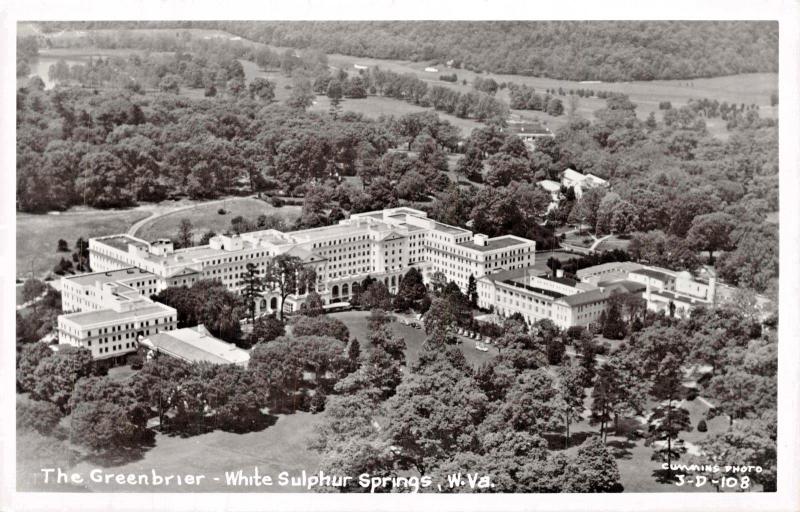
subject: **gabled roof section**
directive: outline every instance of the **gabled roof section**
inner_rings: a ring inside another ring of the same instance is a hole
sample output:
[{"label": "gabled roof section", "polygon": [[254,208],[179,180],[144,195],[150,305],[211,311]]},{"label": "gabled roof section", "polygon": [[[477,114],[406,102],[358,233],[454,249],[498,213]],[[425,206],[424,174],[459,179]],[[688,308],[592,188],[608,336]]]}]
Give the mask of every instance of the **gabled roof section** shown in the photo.
[{"label": "gabled roof section", "polygon": [[590,291],[561,297],[558,301],[563,302],[572,307],[588,304],[604,300],[610,296],[611,292],[598,288]]}]

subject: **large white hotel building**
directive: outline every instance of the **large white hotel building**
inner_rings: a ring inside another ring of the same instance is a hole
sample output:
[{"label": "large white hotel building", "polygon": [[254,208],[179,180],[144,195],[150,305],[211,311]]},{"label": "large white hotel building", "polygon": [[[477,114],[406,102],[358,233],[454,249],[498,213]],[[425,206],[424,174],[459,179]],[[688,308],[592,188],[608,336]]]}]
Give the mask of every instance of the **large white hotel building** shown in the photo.
[{"label": "large white hotel building", "polygon": [[[326,304],[346,301],[351,297],[353,284],[362,282],[368,275],[383,281],[392,293],[396,291],[401,277],[411,267],[418,267],[427,281],[438,271],[466,292],[470,275],[476,278],[496,271],[532,266],[535,258],[535,242],[511,234],[492,238],[465,229],[440,223],[428,218],[425,212],[402,207],[379,211],[356,214],[332,226],[284,233],[273,229],[228,236],[218,235],[210,239],[209,245],[175,250],[169,240],[159,240],[151,243],[128,235],[115,235],[90,239],[91,267],[97,271],[111,271],[133,266],[151,273],[157,278],[156,291],[169,286],[190,285],[202,279],[218,279],[234,292],[240,289],[248,263],[253,263],[262,274],[272,257],[285,254],[299,257],[316,271],[317,290]],[[266,293],[263,301],[258,305],[259,311],[271,312],[280,306],[275,294]],[[290,297],[284,307],[289,310],[297,309],[300,297]]]},{"label": "large white hotel building", "polygon": [[[270,259],[279,255],[294,255],[315,270],[317,278],[316,290],[326,304],[346,302],[353,296],[353,286],[369,276],[383,281],[391,292],[396,292],[401,278],[412,266],[419,269],[427,283],[439,272],[466,292],[471,275],[477,280],[478,304],[502,317],[520,313],[529,323],[548,318],[561,328],[588,325],[598,321],[612,293],[639,293],[646,301],[648,309],[684,316],[696,305],[714,305],[719,294],[715,279],[699,282],[686,272],[680,273],[630,262],[604,264],[578,271],[577,280],[535,271],[535,242],[512,235],[489,237],[429,219],[423,211],[403,207],[356,214],[332,226],[284,233],[276,230],[256,231],[233,236],[219,235],[211,238],[208,245],[175,250],[170,240],[147,241],[123,234],[89,239],[92,273],[62,278],[63,315],[58,320],[60,342],[89,347],[97,358],[120,356],[136,350],[140,341],[177,328],[177,314],[173,308],[151,301],[148,297],[169,286],[189,286],[202,279],[216,279],[238,293],[250,262],[263,274]],[[290,295],[282,306],[277,292],[266,291],[256,305],[257,313],[271,313],[281,307],[287,311],[297,310],[306,296]]]},{"label": "large white hotel building", "polygon": [[[349,301],[355,285],[369,276],[383,281],[391,292],[396,292],[401,278],[412,266],[418,268],[427,282],[439,271],[466,292],[470,276],[478,277],[501,270],[520,269],[533,265],[535,260],[535,242],[511,234],[492,238],[428,219],[425,212],[403,207],[353,215],[333,226],[284,233],[273,229],[230,236],[220,235],[211,238],[208,245],[175,250],[170,240],[147,241],[125,234],[93,238],[89,240],[90,260],[94,273],[62,278],[64,315],[59,316],[59,342],[91,348],[96,358],[116,357],[135,350],[137,339],[176,328],[176,310],[149,300],[150,296],[169,286],[189,286],[202,279],[217,279],[233,291],[240,291],[247,265],[252,262],[263,275],[270,259],[279,255],[296,256],[316,271],[317,279],[316,290],[327,304]],[[281,307],[288,311],[297,310],[305,297],[290,295],[282,306],[277,293],[268,291],[256,305],[258,313],[270,313]]]}]

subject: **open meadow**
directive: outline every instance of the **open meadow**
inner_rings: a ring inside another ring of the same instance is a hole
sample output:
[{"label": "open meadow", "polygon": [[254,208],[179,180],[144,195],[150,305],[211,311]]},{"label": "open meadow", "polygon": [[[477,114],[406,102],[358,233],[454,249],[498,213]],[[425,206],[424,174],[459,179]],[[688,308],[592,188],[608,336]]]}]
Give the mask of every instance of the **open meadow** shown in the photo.
[{"label": "open meadow", "polygon": [[[176,236],[181,220],[187,217],[192,223],[195,237],[199,238],[204,233],[210,230],[216,233],[222,233],[230,228],[231,219],[240,216],[254,222],[260,214],[281,216],[290,226],[300,214],[300,206],[284,206],[278,209],[263,200],[252,198],[230,198],[206,203],[199,203],[191,207],[162,215],[144,224],[136,231],[135,235],[146,240],[151,240],[159,238],[168,238]],[[219,209],[225,209],[224,215],[219,213]]]},{"label": "open meadow", "polygon": [[[71,253],[78,237],[88,238],[124,232],[135,222],[147,217],[149,213],[142,209],[110,210],[99,210],[88,208],[76,208],[68,211],[45,214],[32,214],[17,212],[16,219],[16,276],[29,276],[32,271],[38,278],[51,271],[56,263],[63,257],[71,260]],[[56,252],[58,239],[66,239],[71,252]]]},{"label": "open meadow", "polygon": [[[482,73],[462,69],[448,68],[442,63],[367,58],[329,53],[328,60],[331,69],[342,69],[351,74],[356,72],[354,65],[378,67],[400,73],[409,73],[433,85],[444,86],[460,92],[471,91],[471,84],[476,77],[491,78],[500,83],[504,82],[528,85],[541,92],[547,89],[589,89],[627,94],[637,106],[637,115],[644,120],[652,111],[661,121],[662,113],[658,107],[660,101],[670,101],[675,108],[684,105],[691,99],[709,98],[736,104],[758,105],[760,116],[767,118],[777,118],[778,112],[777,106],[770,106],[770,95],[778,89],[778,73],[756,73],[684,80],[666,80],[619,82],[583,82],[517,75]],[[61,57],[71,64],[85,62],[90,56],[124,55],[136,50],[81,48],[50,48],[42,51],[38,60],[32,67],[32,74],[39,74],[48,86],[52,86],[47,77],[47,69]],[[370,96],[363,99],[345,99],[342,110],[361,113],[369,117],[376,117],[381,114],[400,115],[427,109],[389,98]],[[157,34],[174,33],[176,37],[191,37],[199,39],[223,39],[258,48],[268,47],[280,53],[287,48],[270,46],[248,40],[223,31],[193,29],[126,29],[132,32]],[[241,60],[247,82],[257,77],[264,77],[275,83],[275,101],[283,102],[290,94],[291,79],[277,70],[262,71],[254,62]],[[540,123],[554,131],[568,124],[568,115],[552,116],[540,111],[515,110],[511,112]],[[586,119],[593,119],[593,112],[605,106],[605,99],[593,98],[579,98],[575,113]],[[438,112],[440,116],[458,126],[465,135],[481,123]],[[725,139],[728,135],[724,121],[718,119],[705,119],[710,134]],[[89,31],[65,31],[49,36],[57,45],[86,35]],[[330,106],[326,97],[319,95],[311,110],[327,112]],[[203,97],[203,90],[183,88],[181,94],[196,99]],[[455,83],[440,81],[439,75],[455,73],[459,80]],[[508,102],[508,92],[506,88],[497,92],[498,99]],[[437,72],[424,71],[430,65],[436,66]],[[92,30],[99,35],[108,30]],[[561,97],[564,102],[567,108],[567,97]]]}]

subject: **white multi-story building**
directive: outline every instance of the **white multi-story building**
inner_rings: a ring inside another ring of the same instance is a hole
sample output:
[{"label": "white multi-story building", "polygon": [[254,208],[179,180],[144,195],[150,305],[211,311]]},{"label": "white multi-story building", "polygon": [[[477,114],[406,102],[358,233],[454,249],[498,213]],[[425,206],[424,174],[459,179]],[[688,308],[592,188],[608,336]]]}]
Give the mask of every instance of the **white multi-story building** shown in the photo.
[{"label": "white multi-story building", "polygon": [[[157,290],[169,286],[190,285],[201,279],[218,279],[233,291],[240,291],[248,263],[253,263],[262,274],[271,258],[283,254],[296,256],[315,270],[317,277],[317,291],[326,303],[346,302],[352,296],[354,284],[360,283],[368,276],[382,280],[392,293],[398,289],[400,278],[412,267],[418,267],[428,282],[439,272],[449,281],[454,281],[466,293],[470,275],[477,278],[494,271],[532,266],[535,261],[535,242],[511,234],[492,238],[465,229],[440,223],[428,218],[424,211],[402,207],[352,215],[336,225],[284,233],[273,229],[252,232],[231,236],[219,235],[212,238],[208,245],[176,250],[169,241],[161,240],[152,243],[127,235],[116,235],[90,239],[91,266],[96,270],[109,271],[135,267],[151,272],[158,280]],[[276,294],[267,292],[257,306],[257,310],[271,312],[280,306]],[[285,307],[292,309],[299,307],[299,297],[290,296]]]},{"label": "white multi-story building", "polygon": [[478,280],[478,303],[480,307],[491,309],[500,316],[507,317],[520,313],[527,322],[532,323],[542,320],[550,320],[558,327],[564,329],[575,326],[586,326],[599,320],[600,316],[607,306],[607,301],[611,294],[620,291],[630,291],[626,288],[621,290],[618,285],[601,287],[591,282],[583,282],[564,277],[560,270],[556,278],[545,275],[528,275],[527,269],[518,269],[487,275]]},{"label": "white multi-story building", "polygon": [[62,307],[67,313],[58,316],[58,335],[60,344],[66,344],[89,349],[95,359],[111,359],[136,351],[140,338],[156,333],[173,330],[177,327],[177,311],[173,308],[153,301],[148,298],[156,289],[156,280],[153,274],[133,268],[109,272],[98,272],[62,278]]},{"label": "white multi-story building", "polygon": [[160,289],[160,281],[158,277],[150,272],[133,267],[123,269],[97,272],[65,277],[61,278],[61,289],[62,311],[69,312],[89,311],[109,308],[113,303],[132,300],[138,297],[149,297],[157,293]]}]

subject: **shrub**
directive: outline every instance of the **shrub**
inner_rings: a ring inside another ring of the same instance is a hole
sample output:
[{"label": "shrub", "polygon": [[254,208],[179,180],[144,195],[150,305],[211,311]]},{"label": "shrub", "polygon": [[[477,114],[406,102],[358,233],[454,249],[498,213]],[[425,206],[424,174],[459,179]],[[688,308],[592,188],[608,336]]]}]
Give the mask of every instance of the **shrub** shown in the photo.
[{"label": "shrub", "polygon": [[309,402],[309,408],[310,412],[315,413],[321,412],[324,410],[326,398],[324,393],[318,390],[317,390],[311,398]]},{"label": "shrub", "polygon": [[270,201],[272,206],[276,208],[280,208],[280,207],[284,206],[284,201],[280,198],[276,196],[273,196]]},{"label": "shrub", "polygon": [[138,370],[142,368],[143,366],[143,358],[139,355],[133,355],[128,358],[128,362],[132,370]]},{"label": "shrub", "polygon": [[585,328],[582,326],[572,326],[567,329],[567,335],[571,340],[579,339],[581,335]]},{"label": "shrub", "polygon": [[703,433],[707,432],[707,423],[705,419],[700,419],[697,425],[697,431]]},{"label": "shrub", "polygon": [[220,215],[224,215],[228,212],[223,208],[219,208],[218,210],[218,214]]}]

